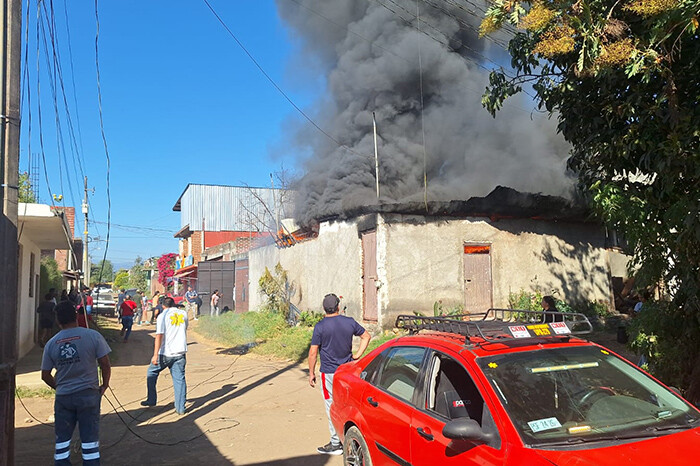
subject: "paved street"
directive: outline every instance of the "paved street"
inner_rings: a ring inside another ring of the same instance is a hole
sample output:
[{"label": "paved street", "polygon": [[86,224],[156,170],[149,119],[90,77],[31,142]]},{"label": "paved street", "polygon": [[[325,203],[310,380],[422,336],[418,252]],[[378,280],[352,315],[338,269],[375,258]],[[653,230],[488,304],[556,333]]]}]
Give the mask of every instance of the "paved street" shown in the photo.
[{"label": "paved street", "polygon": [[[194,331],[189,332],[187,371],[188,394],[187,415],[180,417],[174,413],[172,385],[168,371],[162,373],[158,383],[159,399],[156,408],[143,408],[138,403],[145,398],[145,382],[146,368],[152,352],[154,326],[135,327],[130,343],[109,342],[115,352],[111,385],[114,391],[103,400],[100,442],[103,464],[144,464],[273,465],[336,466],[342,464],[342,457],[330,457],[317,454],[314,449],[328,441],[327,423],[321,394],[308,386],[304,360],[301,364],[270,361],[255,355],[240,355],[235,348],[223,348],[205,340]],[[16,415],[16,464],[21,465],[52,463],[54,430],[33,421],[18,401]],[[18,385],[41,387],[39,366],[40,351],[36,349],[20,363]],[[28,409],[40,420],[47,421],[52,413],[52,399],[31,398],[24,401]],[[80,464],[79,454],[73,452],[73,464]],[[125,408],[120,408],[114,394]],[[117,407],[118,416],[109,401]]]}]

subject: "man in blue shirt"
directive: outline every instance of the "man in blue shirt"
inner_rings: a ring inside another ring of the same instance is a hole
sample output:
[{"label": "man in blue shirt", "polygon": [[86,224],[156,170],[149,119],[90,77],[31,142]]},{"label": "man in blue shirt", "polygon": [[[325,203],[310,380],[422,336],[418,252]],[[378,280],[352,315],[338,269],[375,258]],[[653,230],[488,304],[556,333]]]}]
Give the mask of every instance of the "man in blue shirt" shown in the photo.
[{"label": "man in blue shirt", "polygon": [[[78,327],[75,305],[69,301],[63,301],[56,306],[56,315],[61,331],[48,341],[44,349],[41,367],[42,380],[49,386],[56,390],[55,403],[55,435],[56,439],[54,459],[56,465],[70,465],[70,441],[77,422],[79,427],[82,450],[83,465],[100,465],[99,440],[99,427],[101,396],[109,385],[111,370],[108,354],[111,350],[102,336],[96,330]],[[102,384],[99,384],[98,363],[102,374]],[[54,367],[57,371],[52,375]]]},{"label": "man in blue shirt", "polygon": [[[318,453],[333,455],[341,455],[343,451],[339,438],[331,421],[329,412],[332,401],[333,377],[336,370],[340,365],[360,358],[367,348],[371,337],[368,332],[352,318],[339,315],[339,299],[334,293],[324,296],[323,307],[326,315],[314,328],[309,354],[309,383],[311,387],[315,387],[316,383],[315,369],[317,358],[320,352],[320,361],[321,385],[325,402],[326,412],[329,419],[329,427],[331,438],[329,443],[317,449]],[[354,335],[362,338],[357,352],[353,354],[352,349],[352,339]]]},{"label": "man in blue shirt", "polygon": [[200,304],[201,304],[201,300],[198,296],[198,293],[191,287],[193,286],[188,285],[187,290],[185,294],[185,299],[189,308],[193,311],[193,320],[198,320]]}]

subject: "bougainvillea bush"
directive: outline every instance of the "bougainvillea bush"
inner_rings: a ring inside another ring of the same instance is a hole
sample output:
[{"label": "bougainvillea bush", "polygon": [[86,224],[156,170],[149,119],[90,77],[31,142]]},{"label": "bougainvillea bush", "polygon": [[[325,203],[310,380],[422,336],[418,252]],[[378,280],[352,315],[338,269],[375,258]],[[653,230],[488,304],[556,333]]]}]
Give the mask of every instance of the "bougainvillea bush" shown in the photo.
[{"label": "bougainvillea bush", "polygon": [[173,285],[172,280],[174,274],[176,258],[179,257],[174,253],[163,254],[157,261],[158,275],[158,280],[166,289],[170,289]]}]

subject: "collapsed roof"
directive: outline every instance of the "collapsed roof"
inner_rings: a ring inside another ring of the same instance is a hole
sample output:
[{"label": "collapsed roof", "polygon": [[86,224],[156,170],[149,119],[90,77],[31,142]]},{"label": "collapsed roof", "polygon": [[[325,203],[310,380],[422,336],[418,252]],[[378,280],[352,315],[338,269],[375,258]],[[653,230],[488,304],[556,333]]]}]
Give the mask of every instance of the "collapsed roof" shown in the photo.
[{"label": "collapsed roof", "polygon": [[532,218],[546,220],[558,220],[583,222],[592,220],[591,212],[582,201],[570,200],[559,196],[545,195],[538,193],[525,193],[503,186],[498,186],[485,197],[473,197],[467,200],[437,201],[430,201],[426,203],[418,201],[410,202],[386,203],[362,206],[347,210],[341,214],[321,219],[318,221],[352,218],[372,213],[418,215],[428,216],[447,217]]}]

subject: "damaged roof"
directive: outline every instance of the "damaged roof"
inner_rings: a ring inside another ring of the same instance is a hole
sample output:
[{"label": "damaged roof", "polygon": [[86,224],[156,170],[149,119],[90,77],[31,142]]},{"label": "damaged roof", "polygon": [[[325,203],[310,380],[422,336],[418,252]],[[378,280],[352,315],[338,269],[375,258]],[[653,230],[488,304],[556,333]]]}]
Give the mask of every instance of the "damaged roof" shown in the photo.
[{"label": "damaged roof", "polygon": [[332,217],[325,218],[320,221],[336,218],[352,218],[371,213],[421,215],[426,216],[453,217],[528,218],[585,222],[593,220],[590,209],[581,201],[570,200],[559,196],[545,195],[538,193],[524,193],[508,187],[498,186],[485,197],[473,197],[467,200],[437,201],[421,202],[410,202],[388,203],[361,206]]}]

